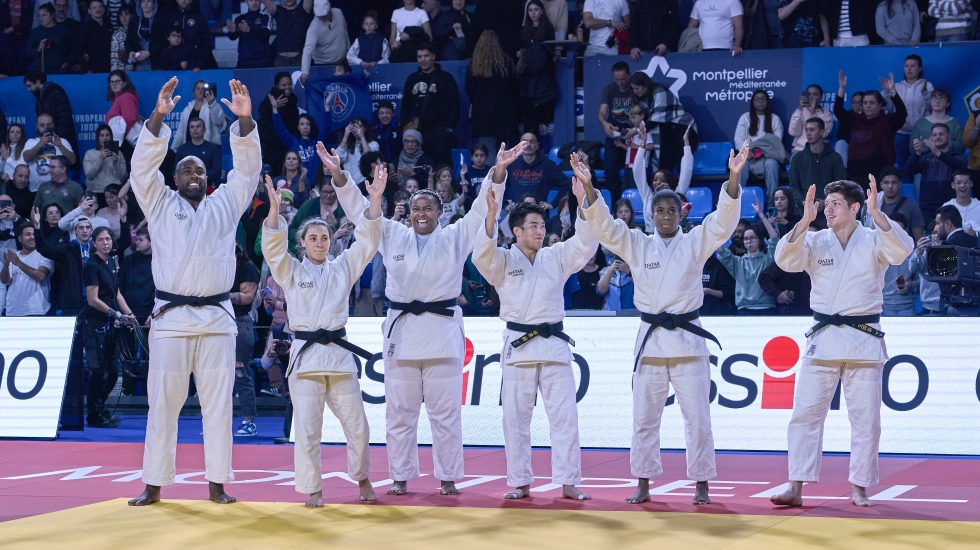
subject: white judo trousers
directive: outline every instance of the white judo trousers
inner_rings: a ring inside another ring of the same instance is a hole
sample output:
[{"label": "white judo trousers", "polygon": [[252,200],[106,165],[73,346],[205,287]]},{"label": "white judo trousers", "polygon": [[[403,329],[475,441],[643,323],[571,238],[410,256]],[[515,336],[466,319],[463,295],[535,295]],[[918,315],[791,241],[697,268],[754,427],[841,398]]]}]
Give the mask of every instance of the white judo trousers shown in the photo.
[{"label": "white judo trousers", "polygon": [[521,487],[533,483],[531,423],[537,395],[539,389],[549,422],[552,459],[552,482],[561,485],[577,485],[581,483],[581,458],[576,399],[576,386],[571,364],[528,364],[514,365],[505,363],[502,368],[502,388],[503,428],[507,466],[507,482],[510,487]]},{"label": "white judo trousers", "polygon": [[328,407],[340,423],[345,435],[347,445],[348,475],[353,481],[360,481],[368,478],[370,473],[369,426],[363,405],[360,386],[356,374],[350,373],[327,375],[300,375],[294,372],[289,375],[290,396],[293,406],[293,417],[295,488],[298,493],[311,494],[322,491],[321,445],[324,407]]},{"label": "white judo trousers", "polygon": [[880,416],[883,363],[870,361],[833,361],[804,358],[797,383],[792,417],[788,429],[789,481],[818,482],[821,467],[824,424],[839,381],[841,382],[851,429],[851,441],[849,482],[860,487],[871,487],[879,484],[878,456],[881,428]]},{"label": "white judo trousers", "polygon": [[390,479],[397,481],[407,481],[420,476],[417,432],[422,403],[425,403],[432,436],[432,458],[435,477],[441,481],[457,481],[463,478],[464,470],[461,413],[462,389],[462,358],[447,358],[424,360],[385,360],[386,435]]},{"label": "white judo trousers", "polygon": [[142,481],[148,485],[166,486],[175,482],[178,418],[188,394],[189,377],[193,372],[202,413],[205,467],[205,480],[223,485],[234,480],[232,465],[232,397],[235,375],[235,334],[213,334],[196,336],[160,337],[151,329],[149,342],[151,349],[147,383],[148,403],[149,407],[144,451]]},{"label": "white judo trousers", "polygon": [[685,427],[687,474],[689,480],[707,481],[716,477],[715,451],[710,416],[710,366],[708,357],[653,358],[644,357],[633,376],[633,431],[630,455],[631,474],[638,478],[651,478],[663,474],[660,445],[660,432],[662,417],[670,386],[674,388],[675,402],[680,408]]}]

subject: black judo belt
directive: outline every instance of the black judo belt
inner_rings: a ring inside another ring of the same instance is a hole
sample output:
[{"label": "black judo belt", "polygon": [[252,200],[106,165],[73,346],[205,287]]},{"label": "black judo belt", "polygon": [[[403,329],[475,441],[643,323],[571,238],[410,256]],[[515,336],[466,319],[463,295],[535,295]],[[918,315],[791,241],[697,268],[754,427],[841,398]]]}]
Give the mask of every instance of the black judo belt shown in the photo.
[{"label": "black judo belt", "polygon": [[672,314],[667,312],[663,312],[658,314],[648,313],[641,313],[641,320],[650,325],[643,338],[639,348],[639,352],[634,363],[634,372],[637,368],[644,348],[653,331],[659,328],[663,328],[669,330],[681,329],[714,342],[721,348],[721,344],[715,336],[703,328],[691,322],[699,317],[699,311],[695,310],[684,314]]},{"label": "black judo belt", "polygon": [[430,313],[447,317],[455,317],[455,307],[457,303],[455,298],[431,302],[424,302],[416,300],[408,303],[390,301],[390,309],[402,311],[391,323],[387,337],[390,338],[394,326],[398,320],[407,315],[421,315],[425,313]]},{"label": "black judo belt", "polygon": [[517,348],[531,340],[537,337],[549,338],[554,337],[561,339],[574,346],[576,342],[563,332],[563,323],[550,324],[546,323],[538,325],[531,325],[512,322],[507,322],[506,327],[508,330],[525,333],[521,337],[516,339],[511,342],[512,348]]},{"label": "black judo belt", "polygon": [[213,306],[220,308],[230,315],[234,321],[234,317],[221,303],[230,299],[230,292],[226,292],[206,297],[188,296],[178,295],[160,290],[156,290],[155,294],[156,298],[168,301],[153,317],[158,318],[168,311],[175,308],[184,306],[197,307]]},{"label": "black judo belt", "polygon": [[872,323],[880,323],[880,315],[869,315],[849,316],[838,314],[830,315],[814,312],[813,316],[816,323],[805,335],[807,338],[826,327],[831,325],[838,326],[848,326],[877,338],[883,338],[885,333],[869,325]]},{"label": "black judo belt", "polygon": [[297,355],[298,357],[314,344],[327,345],[334,344],[353,353],[367,360],[371,360],[374,354],[349,342],[343,338],[346,334],[346,328],[342,328],[335,330],[319,329],[315,331],[298,331],[294,332],[294,338],[306,341]]}]

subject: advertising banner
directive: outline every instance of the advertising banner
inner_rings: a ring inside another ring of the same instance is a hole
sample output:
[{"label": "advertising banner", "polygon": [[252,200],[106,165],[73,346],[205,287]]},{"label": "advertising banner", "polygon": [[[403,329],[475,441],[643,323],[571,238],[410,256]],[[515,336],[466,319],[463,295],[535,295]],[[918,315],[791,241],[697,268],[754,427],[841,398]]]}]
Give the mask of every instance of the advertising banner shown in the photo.
[{"label": "advertising banner", "polygon": [[[976,434],[976,419],[980,413],[979,346],[975,340],[976,320],[964,318],[885,318],[882,323],[891,360],[884,366],[881,453],[980,454],[980,438]],[[800,317],[751,318],[702,317],[703,326],[718,337],[725,350],[711,344],[711,414],[717,450],[785,451],[797,377],[811,319]],[[569,317],[564,320],[566,332],[577,342],[574,351],[581,444],[587,448],[629,448],[632,431],[632,351],[640,320],[635,317]],[[467,350],[463,375],[462,416],[464,445],[503,445],[500,398],[501,372],[499,363],[503,324],[499,319],[466,318]],[[384,366],[379,354],[372,361],[360,364],[360,381],[373,443],[385,443]],[[847,452],[851,444],[846,402],[838,391],[829,413],[824,436],[824,451]],[[350,341],[369,350],[381,351],[381,318],[351,318],[347,326]],[[661,432],[663,448],[685,448],[684,423],[671,391],[665,410]],[[532,421],[532,443],[536,446],[549,446],[548,418],[539,398]],[[326,410],[323,442],[344,442],[344,436],[336,419]],[[429,425],[423,410],[419,424],[419,442],[432,443]]]},{"label": "advertising banner", "polygon": [[0,438],[56,438],[57,434],[75,322],[75,318],[55,317],[0,317],[0,385]]}]

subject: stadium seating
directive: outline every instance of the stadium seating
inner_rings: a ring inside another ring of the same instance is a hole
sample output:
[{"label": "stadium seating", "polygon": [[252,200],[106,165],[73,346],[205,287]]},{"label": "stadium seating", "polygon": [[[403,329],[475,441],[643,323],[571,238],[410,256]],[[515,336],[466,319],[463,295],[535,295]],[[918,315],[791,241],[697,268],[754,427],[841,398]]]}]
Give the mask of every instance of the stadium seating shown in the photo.
[{"label": "stadium seating", "polygon": [[765,203],[765,193],[763,189],[758,187],[748,186],[743,189],[741,200],[741,208],[740,217],[749,221],[753,222],[758,220],[758,216],[753,206],[756,201],[764,205]]},{"label": "stadium seating", "polygon": [[641,227],[644,223],[644,216],[642,199],[637,189],[631,188],[623,191],[621,196],[622,198],[630,201],[634,211],[634,223]]},{"label": "stadium seating", "polygon": [[699,144],[694,156],[693,175],[703,177],[722,177],[727,176],[728,172],[727,164],[730,153],[732,149],[732,144],[728,142],[703,142]]},{"label": "stadium seating", "polygon": [[700,223],[712,210],[712,197],[710,189],[701,187],[689,188],[686,194],[686,198],[692,206],[687,218],[691,221]]}]

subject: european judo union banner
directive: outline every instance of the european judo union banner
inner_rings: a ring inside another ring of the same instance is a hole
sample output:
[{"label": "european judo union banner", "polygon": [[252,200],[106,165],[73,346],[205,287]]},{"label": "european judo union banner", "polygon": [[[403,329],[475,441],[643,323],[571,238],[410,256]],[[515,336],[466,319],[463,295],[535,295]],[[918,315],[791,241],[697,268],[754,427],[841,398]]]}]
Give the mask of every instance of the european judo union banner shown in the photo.
[{"label": "european judo union banner", "polygon": [[340,129],[345,127],[354,116],[361,116],[371,123],[373,112],[372,102],[367,77],[362,73],[356,73],[320,79],[309,79],[306,84],[307,102],[307,108],[323,131],[325,125],[328,129]]}]

